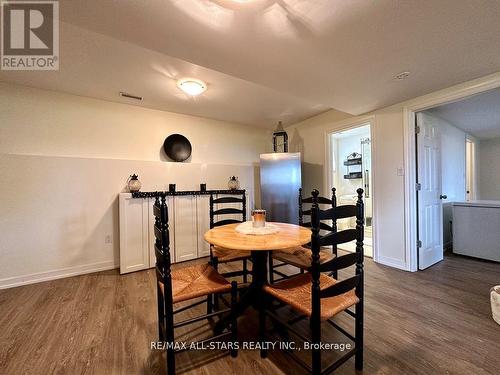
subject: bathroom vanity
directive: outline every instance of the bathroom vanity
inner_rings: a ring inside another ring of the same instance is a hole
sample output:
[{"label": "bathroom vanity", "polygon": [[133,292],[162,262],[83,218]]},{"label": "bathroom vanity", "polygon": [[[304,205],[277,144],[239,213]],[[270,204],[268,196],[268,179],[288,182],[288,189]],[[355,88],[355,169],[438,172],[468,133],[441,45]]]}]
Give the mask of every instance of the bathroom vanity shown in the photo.
[{"label": "bathroom vanity", "polygon": [[468,202],[457,202],[453,203],[453,253],[500,262],[500,201],[470,201]]}]

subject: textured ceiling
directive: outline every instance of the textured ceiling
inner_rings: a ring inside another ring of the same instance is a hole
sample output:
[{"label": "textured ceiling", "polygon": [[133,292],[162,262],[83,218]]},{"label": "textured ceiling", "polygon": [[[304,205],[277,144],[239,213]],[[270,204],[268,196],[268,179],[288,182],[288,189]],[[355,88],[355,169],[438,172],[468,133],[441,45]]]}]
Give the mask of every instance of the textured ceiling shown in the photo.
[{"label": "textured ceiling", "polygon": [[480,139],[500,137],[500,89],[495,89],[463,100],[434,108],[427,111]]},{"label": "textured ceiling", "polygon": [[[91,31],[61,33],[61,72],[51,76],[60,83],[52,83],[53,88],[109,99],[117,89],[132,91],[147,98],[141,105],[260,126],[274,126],[279,119],[288,124],[332,108],[352,114],[364,113],[500,70],[500,1],[488,0],[465,1],[447,0],[329,0],[317,1],[295,0],[257,0],[242,2],[226,0],[60,0],[60,12],[63,22]],[[177,92],[165,88],[165,76],[173,79],[188,73],[209,82],[206,98],[179,101]],[[49,74],[38,72],[32,74],[1,72],[0,79],[42,87],[50,86]],[[410,77],[402,81],[395,80],[393,76],[402,71],[411,71]],[[79,64],[74,58],[80,58],[86,64]],[[97,53],[91,49],[105,47]]]}]

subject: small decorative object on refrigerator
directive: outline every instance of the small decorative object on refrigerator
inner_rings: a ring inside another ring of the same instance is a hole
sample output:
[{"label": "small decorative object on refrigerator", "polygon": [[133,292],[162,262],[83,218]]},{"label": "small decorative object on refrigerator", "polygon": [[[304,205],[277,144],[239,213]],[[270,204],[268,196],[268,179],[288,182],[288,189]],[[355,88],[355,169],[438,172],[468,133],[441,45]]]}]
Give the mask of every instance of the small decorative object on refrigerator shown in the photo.
[{"label": "small decorative object on refrigerator", "polygon": [[130,176],[128,180],[128,187],[130,192],[138,192],[141,188],[142,184],[141,183],[138,179],[138,175],[134,174]]},{"label": "small decorative object on refrigerator", "polygon": [[229,190],[238,190],[240,186],[240,184],[237,176],[232,176],[229,178],[228,185]]}]

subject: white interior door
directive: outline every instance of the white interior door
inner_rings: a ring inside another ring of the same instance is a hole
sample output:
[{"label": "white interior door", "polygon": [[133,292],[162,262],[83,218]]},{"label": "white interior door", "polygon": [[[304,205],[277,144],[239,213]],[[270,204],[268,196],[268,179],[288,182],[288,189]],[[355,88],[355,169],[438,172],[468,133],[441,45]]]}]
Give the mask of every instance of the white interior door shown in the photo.
[{"label": "white interior door", "polygon": [[441,195],[442,184],[441,175],[441,145],[439,128],[433,124],[425,121],[425,118],[418,112],[417,117],[418,134],[417,139],[418,167],[417,175],[420,186],[418,193],[418,227],[419,249],[419,269],[423,270],[443,259],[443,215]]}]

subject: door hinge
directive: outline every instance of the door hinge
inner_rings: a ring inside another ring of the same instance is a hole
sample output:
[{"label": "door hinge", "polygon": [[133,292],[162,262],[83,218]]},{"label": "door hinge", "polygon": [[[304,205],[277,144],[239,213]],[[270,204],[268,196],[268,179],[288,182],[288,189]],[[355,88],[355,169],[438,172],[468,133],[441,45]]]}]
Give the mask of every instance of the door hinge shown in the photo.
[{"label": "door hinge", "polygon": [[416,183],[415,187],[416,191],[421,191],[422,187],[420,183]]},{"label": "door hinge", "polygon": [[422,241],[421,240],[417,240],[417,248],[422,248]]},{"label": "door hinge", "polygon": [[418,134],[416,135],[420,134],[421,129],[420,126],[416,125],[415,128],[415,134]]}]

